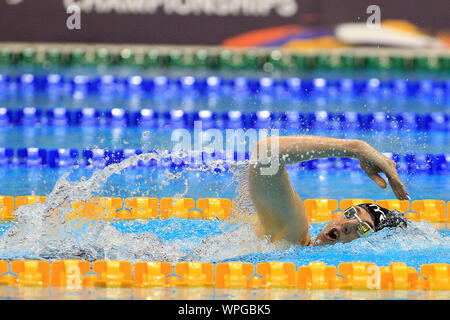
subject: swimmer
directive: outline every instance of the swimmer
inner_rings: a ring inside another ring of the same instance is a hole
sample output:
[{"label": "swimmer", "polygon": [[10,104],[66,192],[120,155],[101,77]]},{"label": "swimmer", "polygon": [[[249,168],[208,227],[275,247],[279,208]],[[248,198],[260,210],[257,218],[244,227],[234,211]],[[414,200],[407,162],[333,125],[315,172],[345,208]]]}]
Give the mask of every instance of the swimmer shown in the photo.
[{"label": "swimmer", "polygon": [[[359,160],[361,168],[380,188],[387,189],[387,183],[378,173],[385,174],[392,189],[397,198],[401,200],[411,200],[404,185],[399,178],[395,162],[383,155],[364,141],[302,135],[292,136],[269,137],[258,141],[252,155],[249,167],[249,190],[251,199],[256,209],[259,218],[256,230],[259,237],[268,236],[273,243],[283,240],[302,246],[309,246],[331,245],[339,242],[344,243],[369,235],[386,227],[406,226],[407,220],[404,215],[395,210],[390,211],[374,204],[363,204],[349,208],[344,213],[337,216],[330,221],[313,241],[310,236],[306,209],[302,200],[292,186],[285,165],[321,158],[338,157],[355,158]],[[261,169],[267,166],[258,156],[260,150],[273,150],[271,144],[276,143],[278,139],[279,150],[278,154],[267,154],[268,158],[278,157],[279,163],[279,169],[273,174],[262,174]]]}]

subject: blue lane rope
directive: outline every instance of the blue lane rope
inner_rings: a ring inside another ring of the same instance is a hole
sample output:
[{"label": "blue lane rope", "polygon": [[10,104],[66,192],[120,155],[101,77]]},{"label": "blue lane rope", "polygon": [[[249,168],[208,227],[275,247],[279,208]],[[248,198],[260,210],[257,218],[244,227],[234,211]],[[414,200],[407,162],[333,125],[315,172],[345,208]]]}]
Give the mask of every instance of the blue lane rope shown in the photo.
[{"label": "blue lane rope", "polygon": [[[90,168],[100,168],[114,163],[118,163],[136,154],[142,154],[144,150],[134,149],[121,149],[117,150],[97,149],[86,149],[82,150],[65,148],[55,149],[33,148],[20,148],[16,150],[12,148],[0,148],[0,167],[15,167],[38,168],[46,167],[55,168],[65,168],[75,166]],[[226,160],[239,161],[249,160],[250,152],[235,152],[230,155],[218,153],[202,153],[180,156],[172,155],[166,151],[164,153],[159,150],[146,150],[146,152],[152,152],[158,155],[162,155],[159,160],[153,159],[147,162],[141,161],[133,168],[181,168],[188,167],[195,168],[213,161],[220,161],[223,165],[223,169],[214,169],[220,171],[227,170],[231,164]],[[406,173],[450,174],[450,153],[444,154],[410,153],[403,155],[395,153],[383,153],[389,158],[395,161],[399,172]],[[327,171],[338,170],[348,170],[353,171],[360,170],[359,161],[355,159],[345,158],[328,158],[308,161],[293,165],[289,165],[289,169],[323,170]],[[194,157],[198,157],[199,161],[193,162]]]},{"label": "blue lane rope", "polygon": [[312,94],[327,94],[356,95],[369,94],[377,97],[381,95],[394,96],[450,96],[450,80],[424,79],[385,79],[373,78],[363,79],[341,78],[336,79],[318,78],[303,78],[295,77],[278,79],[280,78],[262,77],[258,78],[242,77],[229,78],[213,76],[205,77],[187,76],[175,77],[157,76],[148,78],[140,76],[119,77],[112,75],[93,76],[77,75],[68,77],[60,74],[37,75],[31,74],[12,75],[0,74],[0,92],[5,92],[17,90],[41,90],[64,93],[82,92],[110,94],[119,93],[155,93],[166,92],[190,94],[196,93],[201,94],[215,93],[227,95],[265,94],[278,95],[288,95],[294,98]]},{"label": "blue lane rope", "polygon": [[64,108],[56,108],[44,111],[33,107],[27,107],[17,110],[0,108],[0,126],[38,126],[42,125],[57,126],[106,127],[130,127],[153,128],[193,128],[195,121],[202,121],[202,129],[216,128],[221,129],[232,128],[236,129],[257,128],[299,129],[312,130],[425,130],[450,131],[450,114],[442,112],[421,113],[405,112],[396,113],[382,112],[359,113],[351,111],[334,113],[326,111],[304,112],[296,111],[274,112],[267,110],[248,112],[235,110],[220,112],[204,110],[190,112],[179,109],[161,112],[151,109],[141,109],[135,112],[119,108],[102,111],[92,108],[86,108],[75,110],[71,110]]}]

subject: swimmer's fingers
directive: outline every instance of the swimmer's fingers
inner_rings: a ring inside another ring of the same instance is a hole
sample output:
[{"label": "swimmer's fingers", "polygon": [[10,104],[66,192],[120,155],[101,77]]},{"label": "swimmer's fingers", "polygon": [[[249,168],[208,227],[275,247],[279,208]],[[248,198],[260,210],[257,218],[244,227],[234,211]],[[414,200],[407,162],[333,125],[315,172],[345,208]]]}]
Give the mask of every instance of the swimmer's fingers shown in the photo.
[{"label": "swimmer's fingers", "polygon": [[394,179],[389,179],[389,182],[394,193],[399,200],[410,200],[410,199],[407,193],[406,189],[400,181],[392,180]]},{"label": "swimmer's fingers", "polygon": [[386,189],[387,185],[386,181],[378,174],[383,171],[378,168],[371,163],[364,160],[360,162],[361,169],[365,172],[368,177],[374,181],[377,185],[383,189]]},{"label": "swimmer's fingers", "polygon": [[410,198],[405,186],[404,185],[400,179],[396,170],[397,169],[394,169],[387,173],[386,173],[389,183],[394,193],[399,200],[410,200]]},{"label": "swimmer's fingers", "polygon": [[385,174],[394,193],[399,200],[410,200],[410,198],[406,189],[406,188],[400,179],[396,168],[396,162],[392,160],[385,157],[384,156],[385,161],[381,162],[384,163],[379,167],[382,167]]},{"label": "swimmer's fingers", "polygon": [[369,178],[373,180],[377,185],[383,189],[386,189],[387,185],[386,181],[377,173],[372,173],[374,174],[368,174]]},{"label": "swimmer's fingers", "polygon": [[406,188],[401,181],[398,175],[396,168],[396,163],[390,159],[383,156],[373,159],[376,161],[360,160],[361,168],[367,175],[370,178],[379,186],[384,189],[387,187],[386,181],[378,173],[384,173],[388,179],[390,185],[396,197],[400,200],[411,200],[406,190]]}]

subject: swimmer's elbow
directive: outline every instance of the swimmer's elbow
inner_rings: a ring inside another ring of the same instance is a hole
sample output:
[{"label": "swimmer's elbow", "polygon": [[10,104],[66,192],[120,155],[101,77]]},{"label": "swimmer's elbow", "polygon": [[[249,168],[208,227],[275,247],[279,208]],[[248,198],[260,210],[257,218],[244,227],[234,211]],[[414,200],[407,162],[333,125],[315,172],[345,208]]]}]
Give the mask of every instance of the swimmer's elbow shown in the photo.
[{"label": "swimmer's elbow", "polygon": [[255,146],[251,155],[251,160],[255,161],[253,162],[258,162],[258,159],[261,158],[261,155],[264,154],[264,156],[271,157],[273,152],[273,148],[272,144],[276,143],[274,142],[272,137],[268,137],[266,138],[260,139],[256,142]]},{"label": "swimmer's elbow", "polygon": [[284,168],[284,164],[280,159],[280,155],[278,141],[271,137],[258,140],[251,155],[249,166],[250,175],[255,175],[274,176],[283,171],[279,169]]}]

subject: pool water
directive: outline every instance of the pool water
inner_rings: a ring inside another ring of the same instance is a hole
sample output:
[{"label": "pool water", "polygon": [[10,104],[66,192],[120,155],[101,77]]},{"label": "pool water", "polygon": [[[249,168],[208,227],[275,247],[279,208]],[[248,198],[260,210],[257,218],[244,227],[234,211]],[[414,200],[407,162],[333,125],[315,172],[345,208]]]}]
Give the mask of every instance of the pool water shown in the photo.
[{"label": "pool water", "polygon": [[[167,180],[166,169],[155,169],[151,170],[137,169],[125,170],[121,175],[112,176],[94,196],[111,196],[123,198],[140,196],[157,197],[155,198],[170,197],[178,193],[183,193],[184,197],[193,198],[219,197],[233,199],[237,197],[236,186],[233,182],[233,175],[228,172],[223,173],[203,172],[182,172],[179,179],[171,181],[170,185],[164,184]],[[338,171],[333,172],[327,171],[290,170],[290,177],[294,187],[300,194],[303,199],[323,198],[336,199],[344,199],[359,198],[378,200],[395,198],[391,191],[380,189],[366,176],[361,172]],[[50,193],[59,177],[70,170],[65,168],[56,169],[44,168],[30,168],[25,170],[21,168],[0,168],[0,189],[4,195],[21,196],[33,194],[44,196]],[[437,174],[433,175],[421,174],[412,175],[402,174],[400,176],[404,182],[411,197],[416,200],[431,199],[447,200],[450,183],[443,175]],[[84,176],[89,177],[94,173],[92,169],[78,168],[70,174],[69,179],[79,179]],[[180,170],[168,170],[176,174]],[[347,182],[350,176],[352,185]],[[186,191],[185,183],[190,186]],[[305,185],[310,187],[304,189]]]}]

